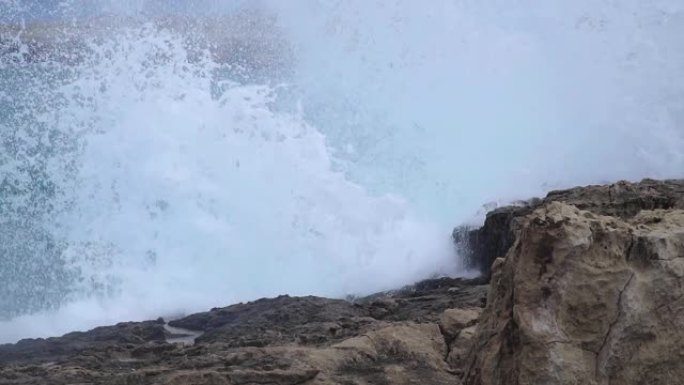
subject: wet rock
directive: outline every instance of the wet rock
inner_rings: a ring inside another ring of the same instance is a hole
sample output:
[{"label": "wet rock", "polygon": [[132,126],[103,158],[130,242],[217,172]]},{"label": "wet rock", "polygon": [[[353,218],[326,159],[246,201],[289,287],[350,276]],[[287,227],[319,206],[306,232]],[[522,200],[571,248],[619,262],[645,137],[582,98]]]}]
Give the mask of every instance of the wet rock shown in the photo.
[{"label": "wet rock", "polygon": [[519,218],[529,214],[538,203],[537,201],[523,202],[519,205],[502,207],[488,213],[484,225],[480,228],[474,228],[470,226],[460,226],[455,229],[452,235],[459,255],[463,258],[466,265],[470,268],[480,271],[482,275],[488,279],[491,273],[491,263],[498,257],[504,256],[514,241],[514,230],[515,224]]},{"label": "wet rock", "polygon": [[134,347],[152,341],[163,342],[165,338],[163,322],[156,321],[120,323],[114,326],[99,327],[87,332],[73,332],[58,338],[36,339],[26,339],[20,341],[16,344],[0,345],[0,362],[42,362],[59,359],[90,350],[102,350],[120,347]]},{"label": "wet rock", "polygon": [[376,318],[385,320],[396,321],[412,320],[438,323],[442,313],[447,309],[465,307],[484,307],[486,300],[486,294],[488,287],[482,278],[471,279],[455,278],[445,278],[427,280],[393,291],[375,294],[365,298],[355,299],[355,303],[363,305],[376,312]]},{"label": "wet rock", "polygon": [[[420,383],[441,384],[459,384],[457,373],[447,362],[449,347],[439,322],[444,310],[466,307],[469,315],[473,307],[483,306],[488,287],[477,280],[441,278],[426,281],[397,290],[349,301],[316,297],[295,297],[283,296],[230,306],[192,315],[170,322],[170,326],[202,332],[193,345],[167,343],[167,338],[175,336],[163,320],[140,323],[128,323],[46,340],[29,340],[0,348],[0,384],[51,384],[80,383],[119,384],[410,384]],[[51,347],[45,355],[45,343]]]},{"label": "wet rock", "polygon": [[341,324],[352,322],[369,314],[367,310],[343,300],[335,300],[316,297],[297,297],[282,296],[272,299],[262,299],[254,302],[215,309],[170,322],[169,325],[186,329],[203,331],[205,333],[196,339],[196,343],[223,342],[235,347],[250,346],[260,347],[285,343],[320,344],[332,339],[342,338],[347,334]]}]

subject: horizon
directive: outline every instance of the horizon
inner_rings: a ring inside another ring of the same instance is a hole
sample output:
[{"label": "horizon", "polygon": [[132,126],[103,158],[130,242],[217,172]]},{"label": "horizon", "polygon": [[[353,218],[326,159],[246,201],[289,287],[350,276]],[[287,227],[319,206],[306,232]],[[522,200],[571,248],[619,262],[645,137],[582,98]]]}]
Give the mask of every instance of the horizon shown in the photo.
[{"label": "horizon", "polygon": [[121,16],[143,17],[180,15],[187,16],[204,16],[228,14],[246,5],[253,6],[259,4],[245,0],[224,1],[220,0],[202,1],[202,5],[198,7],[194,0],[130,0],[126,1],[86,0],[0,0],[0,7],[5,2],[6,10],[0,10],[0,24],[8,23],[14,25],[24,22],[67,21],[72,21],[91,17],[116,15]]}]

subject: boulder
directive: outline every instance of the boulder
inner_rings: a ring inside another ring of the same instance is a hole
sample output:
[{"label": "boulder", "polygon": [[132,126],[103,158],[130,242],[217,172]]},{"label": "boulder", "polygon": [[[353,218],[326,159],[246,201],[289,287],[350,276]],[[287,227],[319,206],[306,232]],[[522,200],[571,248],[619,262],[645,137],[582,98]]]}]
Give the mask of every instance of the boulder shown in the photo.
[{"label": "boulder", "polygon": [[447,309],[442,315],[440,321],[440,326],[443,333],[450,338],[456,338],[463,329],[475,325],[478,321],[482,311],[482,308],[456,308],[454,309]]},{"label": "boulder", "polygon": [[477,325],[474,325],[461,330],[458,335],[449,345],[449,352],[447,358],[447,363],[453,368],[457,369],[459,373],[461,373],[467,361],[467,357],[477,332]]}]

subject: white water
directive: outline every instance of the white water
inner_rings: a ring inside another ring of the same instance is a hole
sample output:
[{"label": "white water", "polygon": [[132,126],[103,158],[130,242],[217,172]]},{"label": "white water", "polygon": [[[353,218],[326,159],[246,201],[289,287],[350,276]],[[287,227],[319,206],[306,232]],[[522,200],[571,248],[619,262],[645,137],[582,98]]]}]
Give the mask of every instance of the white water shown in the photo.
[{"label": "white water", "polygon": [[[63,100],[33,115],[50,129],[66,133],[81,129],[76,169],[58,157],[46,169],[59,186],[58,210],[44,218],[45,226],[67,245],[62,255],[85,279],[73,284],[68,301],[56,310],[20,316],[0,324],[0,341],[56,334],[124,320],[153,318],[284,293],[336,296],[387,289],[435,274],[457,274],[460,268],[449,244],[450,227],[471,217],[484,202],[529,197],[555,187],[646,177],[681,177],[684,166],[684,37],[684,5],[677,1],[628,1],[480,2],[440,0],[428,3],[403,1],[339,1],[259,2],[256,6],[278,16],[278,26],[294,55],[290,76],[260,76],[238,83],[216,75],[218,64],[208,57],[190,61],[180,33],[149,25],[117,29],[112,38],[97,43],[72,80],[40,92],[40,100]],[[213,2],[214,10],[236,8],[234,2]],[[146,6],[119,7],[135,14]],[[4,63],[4,71],[20,64]],[[6,173],[12,163],[0,164]]]}]

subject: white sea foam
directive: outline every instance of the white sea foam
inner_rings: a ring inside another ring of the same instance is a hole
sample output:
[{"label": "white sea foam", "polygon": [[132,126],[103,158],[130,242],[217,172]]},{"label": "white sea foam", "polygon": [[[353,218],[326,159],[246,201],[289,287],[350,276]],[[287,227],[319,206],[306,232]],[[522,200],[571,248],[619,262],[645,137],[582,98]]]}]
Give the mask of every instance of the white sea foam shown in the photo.
[{"label": "white sea foam", "polygon": [[[155,318],[282,293],[341,296],[391,288],[433,275],[462,273],[449,241],[450,227],[471,217],[484,202],[527,197],[557,187],[627,178],[683,176],[684,164],[684,94],[682,41],[684,13],[679,1],[625,2],[561,1],[541,4],[531,1],[489,3],[439,0],[430,3],[402,1],[352,1],[252,2],[249,6],[275,17],[285,64],[293,67],[269,77],[272,66],[250,78],[249,64],[259,52],[240,53],[240,62],[232,63],[224,51],[220,63],[207,45],[188,48],[188,31],[155,22],[125,25],[85,41],[82,61],[28,64],[21,58],[0,63],[4,75],[33,64],[35,74],[23,96],[31,95],[31,84],[36,84],[34,98],[5,94],[1,97],[31,110],[30,125],[12,109],[3,129],[18,129],[22,147],[57,131],[76,147],[50,159],[44,169],[58,192],[52,199],[57,209],[45,209],[41,224],[60,242],[66,270],[77,272],[60,307],[0,322],[0,341],[55,334],[123,320]],[[28,150],[0,164],[6,175],[22,175],[17,165],[32,161]],[[126,13],[155,9],[138,1]],[[12,285],[38,285],[13,275]],[[216,1],[211,12],[235,10]]]}]

